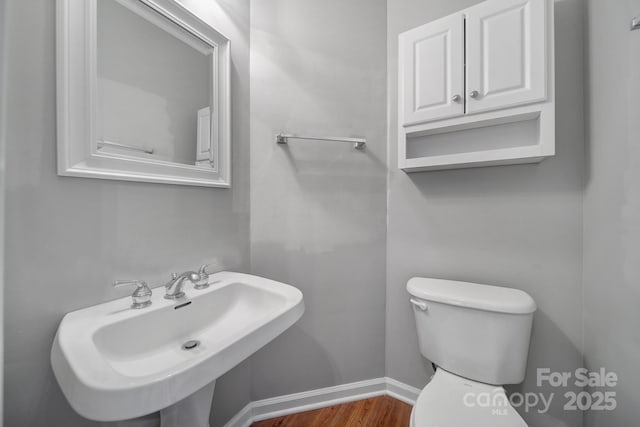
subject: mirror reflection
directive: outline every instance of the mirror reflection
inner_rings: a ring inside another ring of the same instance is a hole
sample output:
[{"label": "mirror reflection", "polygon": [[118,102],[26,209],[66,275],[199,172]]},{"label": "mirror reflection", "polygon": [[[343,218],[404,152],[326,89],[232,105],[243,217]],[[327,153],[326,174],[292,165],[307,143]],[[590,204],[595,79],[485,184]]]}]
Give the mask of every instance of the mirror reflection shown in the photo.
[{"label": "mirror reflection", "polygon": [[213,98],[212,77],[214,66],[214,49],[210,46],[150,9],[142,13],[137,9],[117,0],[99,0],[98,4],[97,23],[97,50],[96,143],[97,153],[118,157],[135,157],[209,168],[213,166],[213,140],[211,107]]}]

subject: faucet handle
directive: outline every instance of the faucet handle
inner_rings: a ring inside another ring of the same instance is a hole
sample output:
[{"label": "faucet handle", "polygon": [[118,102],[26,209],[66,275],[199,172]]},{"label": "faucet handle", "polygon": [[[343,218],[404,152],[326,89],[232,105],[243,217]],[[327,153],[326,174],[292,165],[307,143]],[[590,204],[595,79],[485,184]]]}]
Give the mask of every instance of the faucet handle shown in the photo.
[{"label": "faucet handle", "polygon": [[145,281],[137,280],[116,280],[113,282],[113,286],[117,288],[120,287],[130,285],[134,285],[138,287],[138,288],[142,287],[147,286]]},{"label": "faucet handle", "polygon": [[200,290],[208,288],[209,286],[208,280],[209,276],[206,272],[206,268],[209,267],[209,264],[203,264],[200,268],[198,272],[199,278],[194,284],[194,288]]},{"label": "faucet handle", "polygon": [[139,309],[147,307],[151,305],[151,300],[152,292],[145,281],[139,280],[117,280],[112,283],[115,288],[130,285],[136,286],[136,289],[131,296],[133,301],[131,308],[135,309]]}]

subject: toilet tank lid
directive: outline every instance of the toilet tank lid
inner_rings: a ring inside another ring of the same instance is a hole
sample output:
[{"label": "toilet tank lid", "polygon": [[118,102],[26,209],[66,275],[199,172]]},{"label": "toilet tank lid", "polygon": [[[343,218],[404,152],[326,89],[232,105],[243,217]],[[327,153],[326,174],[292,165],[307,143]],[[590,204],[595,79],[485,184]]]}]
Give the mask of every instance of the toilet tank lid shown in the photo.
[{"label": "toilet tank lid", "polygon": [[414,277],[407,282],[407,290],[413,296],[424,300],[487,311],[515,314],[524,314],[533,313],[536,309],[536,305],[532,297],[525,292],[520,290],[509,288],[457,281],[428,278]]}]

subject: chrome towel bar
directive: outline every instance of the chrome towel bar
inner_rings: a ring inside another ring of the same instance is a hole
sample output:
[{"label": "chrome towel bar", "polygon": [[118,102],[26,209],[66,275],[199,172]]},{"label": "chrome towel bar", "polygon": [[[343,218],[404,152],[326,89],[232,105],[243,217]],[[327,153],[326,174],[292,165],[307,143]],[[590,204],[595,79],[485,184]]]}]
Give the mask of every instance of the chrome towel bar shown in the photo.
[{"label": "chrome towel bar", "polygon": [[362,150],[366,147],[366,138],[336,137],[325,137],[309,136],[286,134],[281,133],[276,136],[276,142],[279,144],[287,144],[289,141],[289,139],[312,140],[329,141],[344,142],[353,143],[355,149]]}]

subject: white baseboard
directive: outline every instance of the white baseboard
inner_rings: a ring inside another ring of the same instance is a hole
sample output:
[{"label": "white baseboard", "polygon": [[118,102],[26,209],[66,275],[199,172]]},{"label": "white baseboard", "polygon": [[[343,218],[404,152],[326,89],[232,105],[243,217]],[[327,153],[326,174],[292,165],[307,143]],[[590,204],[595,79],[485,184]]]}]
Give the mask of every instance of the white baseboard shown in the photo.
[{"label": "white baseboard", "polygon": [[389,377],[385,377],[386,387],[386,395],[411,405],[415,405],[416,400],[421,390],[415,387],[407,385]]},{"label": "white baseboard", "polygon": [[420,390],[388,377],[384,377],[303,392],[250,402],[227,423],[224,427],[248,427],[253,422],[330,406],[378,396],[387,395],[412,405],[415,403]]},{"label": "white baseboard", "polygon": [[252,417],[252,406],[253,402],[250,402],[240,411],[226,423],[224,427],[249,427],[254,421]]}]

